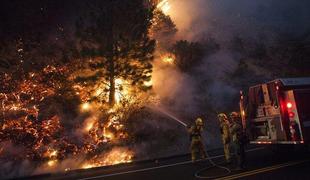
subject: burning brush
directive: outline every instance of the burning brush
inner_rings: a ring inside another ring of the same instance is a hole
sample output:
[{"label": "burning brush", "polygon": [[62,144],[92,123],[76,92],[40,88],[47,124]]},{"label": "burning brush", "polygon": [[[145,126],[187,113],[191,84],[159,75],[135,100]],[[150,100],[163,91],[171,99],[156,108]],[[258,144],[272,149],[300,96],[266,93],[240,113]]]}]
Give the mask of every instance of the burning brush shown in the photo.
[{"label": "burning brush", "polygon": [[[144,106],[145,102],[152,101],[150,95],[133,86],[133,83],[128,81],[122,77],[115,78],[115,105],[111,106],[108,105],[109,97],[109,85],[108,80],[102,77],[90,82],[83,81],[81,75],[93,73],[93,71],[84,71],[83,64],[75,62],[71,64],[57,65],[48,65],[41,69],[34,72],[23,72],[25,71],[0,74],[1,78],[0,99],[1,104],[0,109],[0,143],[9,142],[22,149],[22,154],[17,157],[11,158],[14,161],[19,161],[26,160],[34,163],[36,167],[51,171],[55,170],[59,166],[62,171],[66,171],[71,169],[88,168],[131,162],[134,158],[134,151],[122,146],[130,138],[130,134],[126,129],[126,121],[132,112]],[[59,165],[64,161],[71,158],[80,158],[78,165],[64,167]],[[156,7],[165,13],[168,13],[170,6],[168,0],[163,0]],[[13,155],[4,148],[0,147],[0,159],[10,159]],[[170,64],[174,64],[174,56],[167,54],[161,58],[164,63]],[[151,77],[151,72],[145,75],[150,78],[140,84],[150,88],[153,84]],[[63,115],[69,111],[70,115]],[[19,72],[20,76],[13,75]],[[70,105],[70,109],[66,107]]]}]

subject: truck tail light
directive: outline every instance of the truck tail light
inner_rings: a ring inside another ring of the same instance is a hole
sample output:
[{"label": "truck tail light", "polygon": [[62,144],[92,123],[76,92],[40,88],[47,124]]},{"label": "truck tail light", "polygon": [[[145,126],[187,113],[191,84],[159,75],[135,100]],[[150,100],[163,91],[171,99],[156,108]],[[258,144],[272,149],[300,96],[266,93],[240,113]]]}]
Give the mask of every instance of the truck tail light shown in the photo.
[{"label": "truck tail light", "polygon": [[290,102],[286,102],[288,103],[286,105],[288,109],[291,109],[293,106],[294,105]]},{"label": "truck tail light", "polygon": [[293,118],[295,115],[295,113],[293,112],[289,112],[288,116],[289,114],[289,118]]}]

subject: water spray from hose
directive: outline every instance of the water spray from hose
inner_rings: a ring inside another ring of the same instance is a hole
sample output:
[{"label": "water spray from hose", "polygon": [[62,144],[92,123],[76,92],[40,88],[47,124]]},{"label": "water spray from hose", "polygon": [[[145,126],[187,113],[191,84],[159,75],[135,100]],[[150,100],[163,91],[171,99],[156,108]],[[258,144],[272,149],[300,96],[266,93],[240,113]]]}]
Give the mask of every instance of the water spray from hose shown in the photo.
[{"label": "water spray from hose", "polygon": [[155,110],[167,116],[173,120],[174,120],[180,124],[186,127],[188,126],[188,125],[178,118],[173,115],[167,111],[157,106],[146,106],[149,107],[151,109]]}]

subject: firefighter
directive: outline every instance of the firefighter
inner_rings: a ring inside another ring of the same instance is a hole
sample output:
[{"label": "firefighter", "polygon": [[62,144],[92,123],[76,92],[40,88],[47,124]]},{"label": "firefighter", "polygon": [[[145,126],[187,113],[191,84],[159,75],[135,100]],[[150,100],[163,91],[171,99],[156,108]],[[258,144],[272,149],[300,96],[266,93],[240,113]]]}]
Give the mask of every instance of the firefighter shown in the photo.
[{"label": "firefighter", "polygon": [[190,136],[191,146],[190,144],[191,150],[191,156],[192,162],[195,162],[197,159],[197,154],[200,154],[200,157],[204,159],[205,157],[206,159],[206,154],[202,140],[202,134],[201,134],[203,130],[203,121],[201,118],[197,118],[195,121],[194,125],[193,125],[190,127],[188,129]]},{"label": "firefighter", "polygon": [[225,158],[226,162],[229,163],[231,162],[230,151],[230,124],[228,118],[225,113],[221,113],[217,115],[220,123],[220,130],[222,138],[223,145]]},{"label": "firefighter", "polygon": [[235,159],[237,164],[237,168],[235,169],[239,170],[244,169],[245,157],[245,137],[244,135],[240,117],[238,113],[236,112],[232,112],[230,115],[231,120],[232,124],[230,127],[230,131],[232,139],[232,145]]}]

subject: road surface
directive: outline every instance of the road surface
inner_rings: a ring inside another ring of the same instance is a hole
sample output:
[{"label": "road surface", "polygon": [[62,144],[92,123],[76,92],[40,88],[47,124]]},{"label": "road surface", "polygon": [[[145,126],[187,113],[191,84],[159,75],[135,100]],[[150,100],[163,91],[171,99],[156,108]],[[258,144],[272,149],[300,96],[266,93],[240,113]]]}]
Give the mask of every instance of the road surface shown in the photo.
[{"label": "road surface", "polygon": [[[183,156],[178,156],[134,163],[119,165],[111,167],[106,167],[82,170],[78,170],[59,174],[48,174],[24,178],[25,179],[47,179],[54,180],[63,179],[96,180],[102,179],[109,180],[183,180],[200,179],[195,177],[195,173],[204,168],[212,166],[209,161],[206,160],[197,162],[193,164],[189,159],[189,155],[181,155]],[[255,180],[262,179],[279,179],[283,180],[290,179],[294,180],[305,179],[310,179],[310,153],[303,150],[299,150],[277,153],[272,152],[269,148],[257,147],[252,147],[247,149],[247,158],[246,169],[241,171],[235,170],[234,169],[233,165],[225,166],[233,170],[224,177],[217,177],[218,180],[243,179],[251,179]],[[212,167],[198,174],[201,176],[211,176],[224,175],[226,172],[222,169]],[[223,160],[222,149],[214,150],[209,152],[210,159],[212,159],[215,163],[223,165]]]}]

